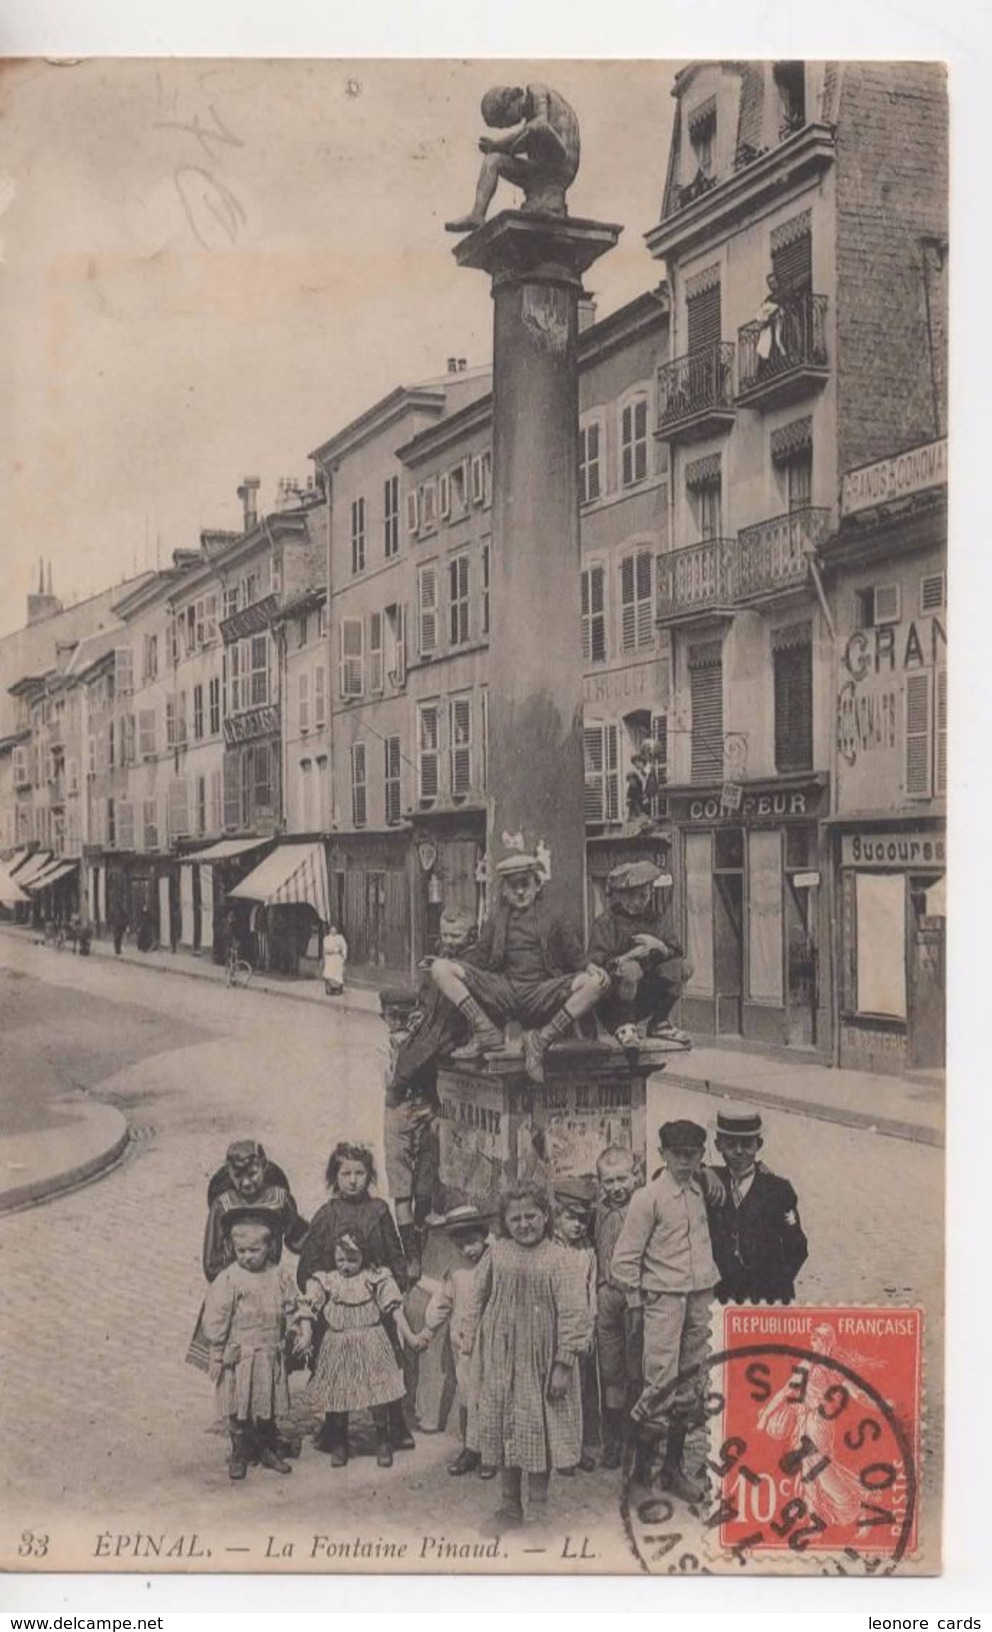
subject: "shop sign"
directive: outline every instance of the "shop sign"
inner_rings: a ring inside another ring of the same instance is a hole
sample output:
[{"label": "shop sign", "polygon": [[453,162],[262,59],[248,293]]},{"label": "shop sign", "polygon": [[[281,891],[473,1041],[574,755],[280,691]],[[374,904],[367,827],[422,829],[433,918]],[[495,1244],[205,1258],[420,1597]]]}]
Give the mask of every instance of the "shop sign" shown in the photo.
[{"label": "shop sign", "polygon": [[909,869],[923,867],[944,869],[946,862],[946,841],[944,835],[920,830],[910,830],[898,832],[862,832],[844,835],[842,840],[841,863],[842,867],[856,867]]},{"label": "shop sign", "polygon": [[221,622],[219,626],[223,644],[228,646],[233,642],[264,631],[268,629],[274,616],[278,610],[279,600],[277,594],[272,594],[235,613]]},{"label": "shop sign", "polygon": [[252,708],[244,713],[225,718],[223,723],[225,742],[228,747],[264,736],[277,734],[279,730],[279,710],[270,706]]},{"label": "shop sign", "polygon": [[841,515],[845,516],[926,490],[947,485],[947,439],[941,439],[907,451],[894,457],[849,471],[843,476],[841,494]]},{"label": "shop sign", "polygon": [[722,810],[728,813],[733,813],[741,810],[743,799],[743,789],[740,784],[732,782],[725,782],[721,790],[721,797],[720,801]]},{"label": "shop sign", "polygon": [[793,886],[797,888],[810,888],[817,887],[820,883],[820,875],[819,871],[805,871],[796,873],[791,876]]},{"label": "shop sign", "polygon": [[797,787],[784,788],[776,786],[762,787],[739,786],[741,796],[738,808],[730,811],[723,801],[723,790],[705,795],[685,797],[672,796],[671,803],[673,817],[683,822],[707,824],[722,820],[749,822],[811,818],[821,813],[826,791],[822,783],[817,782]]},{"label": "shop sign", "polygon": [[664,706],[664,700],[655,695],[655,663],[651,661],[619,670],[584,676],[583,684],[583,698],[586,703],[595,704],[651,697],[654,704],[659,708]]}]

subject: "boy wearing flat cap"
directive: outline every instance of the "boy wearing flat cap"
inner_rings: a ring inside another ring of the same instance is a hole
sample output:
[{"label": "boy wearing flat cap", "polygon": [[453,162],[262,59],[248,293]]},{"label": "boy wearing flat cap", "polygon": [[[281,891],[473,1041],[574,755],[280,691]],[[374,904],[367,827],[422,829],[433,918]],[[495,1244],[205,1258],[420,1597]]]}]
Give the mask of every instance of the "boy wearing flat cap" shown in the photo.
[{"label": "boy wearing flat cap", "polygon": [[698,1176],[706,1143],[706,1130],[689,1120],[666,1122],[658,1132],[665,1165],[648,1186],[634,1191],[612,1259],[611,1279],[624,1290],[630,1310],[642,1310],[644,1389],[631,1414],[638,1423],[662,1424],[666,1431],[662,1484],[675,1496],[690,1503],[700,1500],[704,1491],[682,1465],[687,1432],[699,1420],[713,1296],[720,1275],[713,1257],[704,1189]]},{"label": "boy wearing flat cap", "polygon": [[503,1048],[502,1024],[516,1017],[528,1028],[524,1033],[524,1062],[527,1075],[536,1083],[544,1080],[543,1057],[549,1045],[567,1034],[577,1020],[596,1006],[609,984],[606,973],[584,958],[580,940],[571,927],[553,916],[540,897],[545,874],[537,857],[517,851],[500,862],[495,869],[500,888],[500,901],[482,930],[471,961],[438,958],[431,967],[431,977],[441,992],[458,1008],[473,1032],[469,1043],[451,1054],[454,1059],[474,1058]]},{"label": "boy wearing flat cap", "polygon": [[[598,1016],[623,1047],[643,1046],[653,1040],[669,1045],[691,1043],[687,1034],[674,1026],[669,1017],[689,971],[683,963],[683,952],[669,924],[654,909],[654,888],[662,876],[652,862],[642,861],[620,865],[607,878],[608,907],[591,926],[587,954],[590,962],[605,969],[611,978],[610,989],[598,1007]],[[638,1023],[647,1021],[646,1038],[639,1036]]]},{"label": "boy wearing flat cap", "polygon": [[721,1275],[716,1294],[721,1302],[791,1303],[795,1297],[795,1277],[808,1256],[808,1244],[800,1222],[795,1188],[756,1159],[763,1143],[761,1115],[744,1108],[721,1110],[717,1117],[715,1142],[725,1165],[715,1169],[726,1193],[723,1202],[710,1208],[710,1223],[714,1255]]}]

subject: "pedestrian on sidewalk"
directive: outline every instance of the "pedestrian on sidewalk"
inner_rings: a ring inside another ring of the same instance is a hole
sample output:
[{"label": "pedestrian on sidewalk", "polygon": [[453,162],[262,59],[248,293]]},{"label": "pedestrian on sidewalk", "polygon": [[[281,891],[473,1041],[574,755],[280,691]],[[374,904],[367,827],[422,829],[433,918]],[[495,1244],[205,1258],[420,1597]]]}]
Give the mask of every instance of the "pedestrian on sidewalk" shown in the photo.
[{"label": "pedestrian on sidewalk", "polygon": [[232,1480],[244,1480],[251,1460],[283,1475],[293,1471],[281,1452],[277,1434],[277,1416],[288,1416],[290,1406],[283,1348],[292,1327],[296,1325],[295,1348],[302,1353],[308,1339],[307,1327],[299,1322],[298,1295],[291,1273],[273,1259],[273,1233],[264,1215],[242,1210],[226,1214],[225,1223],[234,1259],[210,1286],[203,1310],[203,1329],[209,1348],[209,1374],[215,1384],[220,1407],[228,1422],[231,1439],[229,1471]]},{"label": "pedestrian on sidewalk", "polygon": [[323,942],[323,973],[325,994],[329,996],[341,995],[345,988],[345,967],[348,956],[348,945],[344,935],[331,923]]},{"label": "pedestrian on sidewalk", "polygon": [[367,1264],[364,1248],[353,1234],[341,1234],[334,1249],[334,1269],[313,1274],[305,1285],[305,1305],[308,1311],[307,1340],[312,1346],[314,1321],[320,1315],[324,1330],[307,1396],[309,1404],[325,1417],[319,1437],[319,1449],[330,1451],[332,1467],[345,1467],[349,1456],[349,1415],[356,1411],[370,1411],[374,1425],[377,1463],[381,1467],[393,1466],[393,1449],[390,1408],[401,1407],[406,1386],[385,1321],[389,1320],[403,1343],[414,1348],[416,1341],[403,1313],[402,1294],[388,1269]]},{"label": "pedestrian on sidewalk", "polygon": [[121,955],[124,938],[128,928],[128,917],[123,905],[118,905],[114,910],[111,922],[115,957]]},{"label": "pedestrian on sidewalk", "polygon": [[808,1257],[808,1242],[801,1225],[796,1192],[791,1183],[770,1170],[757,1157],[763,1145],[762,1118],[756,1111],[730,1108],[717,1113],[715,1143],[726,1165],[714,1169],[724,1185],[725,1198],[722,1204],[710,1207],[710,1225],[714,1254],[721,1277],[715,1293],[721,1302],[791,1303],[795,1298],[795,1278]]}]

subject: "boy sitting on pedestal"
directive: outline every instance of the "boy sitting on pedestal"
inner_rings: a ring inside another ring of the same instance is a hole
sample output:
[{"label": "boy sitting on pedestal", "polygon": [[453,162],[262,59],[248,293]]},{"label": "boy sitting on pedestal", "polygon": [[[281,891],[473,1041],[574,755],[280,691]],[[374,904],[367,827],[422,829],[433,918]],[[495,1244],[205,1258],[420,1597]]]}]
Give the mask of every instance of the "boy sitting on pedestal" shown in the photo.
[{"label": "boy sitting on pedestal", "polygon": [[[620,865],[607,878],[608,909],[593,922],[587,951],[590,963],[605,969],[610,977],[610,988],[598,1007],[598,1016],[623,1048],[641,1048],[654,1042],[666,1048],[691,1046],[689,1035],[674,1026],[669,1017],[690,970],[683,960],[683,953],[668,922],[654,910],[653,891],[661,875],[652,862],[644,861]],[[646,1036],[641,1036],[637,1022],[646,1023]]]},{"label": "boy sitting on pedestal", "polygon": [[511,1018],[519,1018],[527,1029],[523,1037],[526,1074],[536,1083],[544,1080],[543,1058],[549,1045],[567,1034],[576,1021],[595,1007],[610,984],[604,971],[583,957],[580,940],[573,930],[552,914],[540,898],[545,875],[536,856],[515,852],[496,865],[496,875],[500,885],[500,901],[483,928],[471,963],[439,957],[431,967],[431,976],[437,987],[461,1012],[473,1031],[468,1044],[452,1053],[452,1059],[472,1059],[504,1047],[502,1025]]}]

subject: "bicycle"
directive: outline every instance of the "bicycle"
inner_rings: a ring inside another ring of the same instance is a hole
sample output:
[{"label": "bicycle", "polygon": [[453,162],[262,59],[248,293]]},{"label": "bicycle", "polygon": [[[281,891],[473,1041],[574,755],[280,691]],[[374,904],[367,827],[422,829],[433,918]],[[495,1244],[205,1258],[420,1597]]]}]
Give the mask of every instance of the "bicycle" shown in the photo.
[{"label": "bicycle", "polygon": [[232,947],[228,953],[226,961],[226,979],[228,987],[247,987],[254,972],[253,965],[247,960],[239,956],[236,948]]}]

